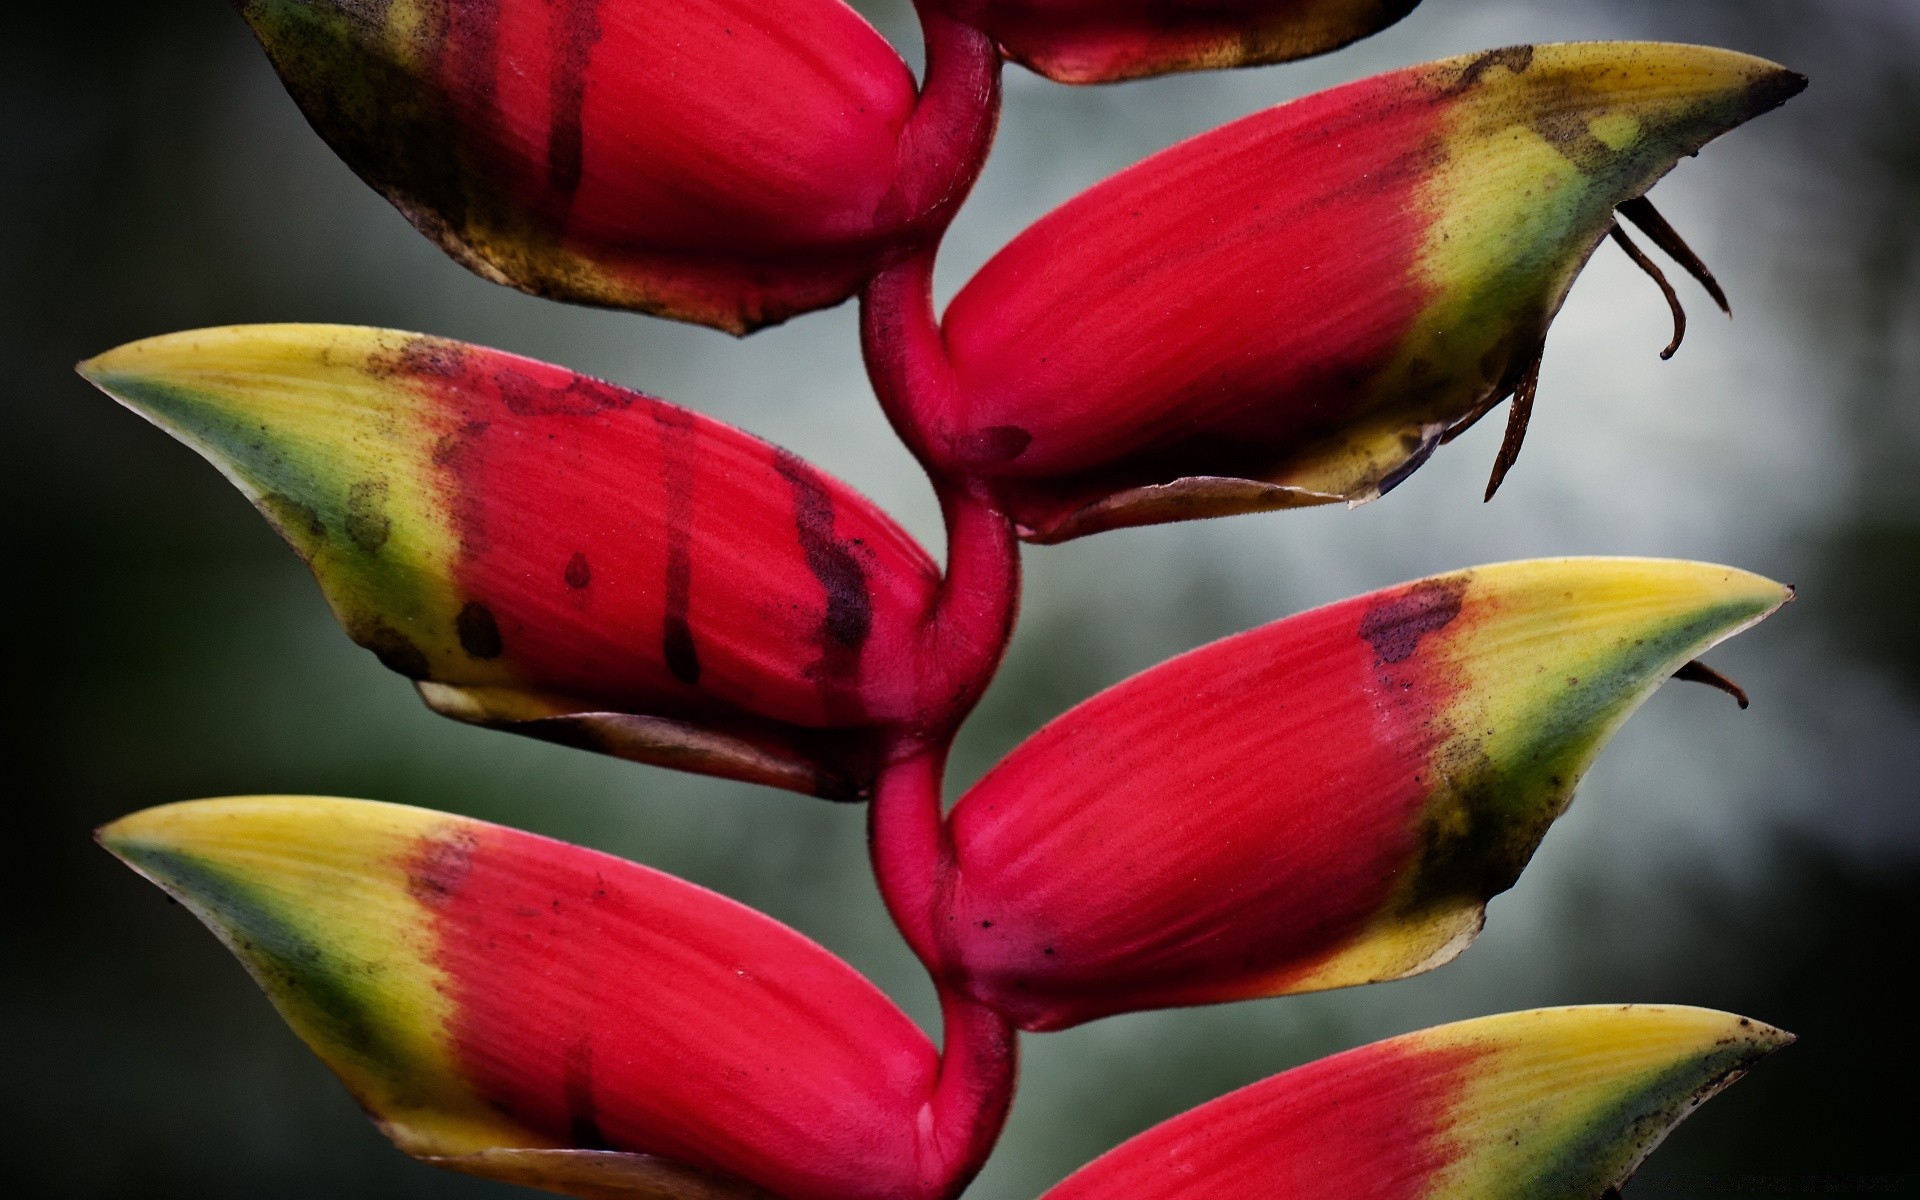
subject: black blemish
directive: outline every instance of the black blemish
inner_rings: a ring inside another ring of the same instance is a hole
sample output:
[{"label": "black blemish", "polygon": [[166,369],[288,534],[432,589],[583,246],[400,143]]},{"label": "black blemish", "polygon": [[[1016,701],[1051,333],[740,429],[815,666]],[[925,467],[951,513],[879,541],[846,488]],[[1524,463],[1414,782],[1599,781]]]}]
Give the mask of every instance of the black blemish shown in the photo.
[{"label": "black blemish", "polygon": [[282,493],[265,493],[259,500],[259,506],[284,537],[298,545],[302,542],[311,543],[323,542],[328,535],[323,519],[312,506]]},{"label": "black blemish", "polygon": [[697,686],[702,670],[690,625],[685,618],[669,612],[664,618],[663,641],[663,656],[670,671],[677,680],[689,686]]},{"label": "black blemish", "polygon": [[414,376],[443,379],[457,377],[465,371],[469,349],[459,343],[437,338],[421,336],[409,339],[399,352],[396,365],[399,370]]},{"label": "black blemish", "polygon": [[826,593],[826,606],[815,638],[822,655],[812,668],[831,719],[856,717],[861,709],[853,688],[861,653],[872,629],[871,601],[863,567],[848,547],[836,539],[832,496],[811,466],[785,450],[776,450],[776,469],[790,484],[794,498],[796,532],[809,569]]},{"label": "black blemish", "polygon": [[571,555],[564,569],[563,578],[566,585],[573,589],[584,589],[590,586],[592,577],[590,564],[582,551],[576,551]]},{"label": "black blemish", "polygon": [[956,448],[963,459],[983,465],[1000,465],[1016,459],[1031,445],[1032,437],[1028,430],[1014,425],[993,425],[967,435],[959,440]]},{"label": "black blemish", "polygon": [[586,416],[629,407],[637,398],[635,394],[599,380],[572,374],[563,388],[542,382],[511,368],[499,368],[490,375],[504,406],[517,416]]},{"label": "black blemish", "polygon": [[1531,127],[1582,174],[1590,177],[1601,176],[1614,161],[1617,151],[1594,135],[1589,125],[1589,114],[1576,107],[1551,106],[1535,113],[1529,123]]},{"label": "black blemish", "polygon": [[1420,822],[1406,911],[1416,914],[1469,899],[1478,904],[1512,887],[1561,807],[1561,796],[1532,796],[1519,811],[1511,805],[1512,785],[1503,780],[1478,740],[1464,739],[1451,743],[1435,764],[1436,795]]},{"label": "black blemish", "polygon": [[552,56],[549,64],[550,116],[546,157],[548,177],[546,186],[564,204],[577,192],[583,173],[583,116],[588,67],[592,49],[601,37],[597,0],[562,0],[563,10],[554,18],[560,34],[552,39]]},{"label": "black blemish", "polygon": [[1459,615],[1467,586],[1466,577],[1456,576],[1421,582],[1376,602],[1369,607],[1360,623],[1359,635],[1371,645],[1381,665],[1401,663],[1416,653],[1423,638],[1446,627]]},{"label": "black blemish", "polygon": [[569,1141],[572,1148],[590,1150],[612,1149],[597,1121],[597,1106],[593,1096],[592,1073],[592,1047],[588,1036],[582,1035],[572,1041],[566,1050],[563,1088],[569,1123]]},{"label": "black blemish", "polygon": [[1535,53],[1534,45],[1522,44],[1487,51],[1479,55],[1469,63],[1449,90],[1451,94],[1457,94],[1477,86],[1494,66],[1503,66],[1516,75],[1530,69]]},{"label": "black blemish", "polygon": [[385,480],[364,480],[350,485],[346,503],[345,529],[353,543],[368,553],[376,553],[385,545],[391,534],[391,521],[385,510],[390,486]]},{"label": "black blemish", "polygon": [[462,648],[472,657],[485,660],[495,659],[502,653],[503,643],[496,619],[489,607],[478,601],[469,601],[456,617],[456,632]]},{"label": "black blemish", "polygon": [[438,906],[459,892],[471,870],[471,861],[477,838],[469,831],[461,830],[446,836],[431,838],[417,851],[408,863],[408,886],[410,894],[422,903]]},{"label": "black blemish", "polygon": [[376,616],[356,623],[350,630],[353,640],[372,652],[386,668],[411,679],[428,679],[431,674],[430,660],[408,637]]},{"label": "black blemish", "polygon": [[694,513],[694,483],[695,429],[691,414],[667,405],[657,406],[654,415],[662,433],[663,484],[665,489],[666,543],[665,588],[662,639],[662,655],[673,677],[688,686],[696,686],[701,676],[701,666],[690,622],[692,566],[691,529]]}]

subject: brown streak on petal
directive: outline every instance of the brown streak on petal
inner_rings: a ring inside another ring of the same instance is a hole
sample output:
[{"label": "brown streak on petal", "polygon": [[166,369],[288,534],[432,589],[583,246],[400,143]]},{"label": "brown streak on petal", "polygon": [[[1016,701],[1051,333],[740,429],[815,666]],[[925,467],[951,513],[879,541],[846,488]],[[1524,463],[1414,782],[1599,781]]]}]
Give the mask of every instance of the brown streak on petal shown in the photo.
[{"label": "brown streak on petal", "polygon": [[571,1041],[566,1050],[563,1088],[569,1121],[569,1138],[574,1149],[603,1150],[611,1148],[598,1122],[597,1107],[593,1094],[592,1067],[592,1045],[589,1037],[583,1034]]},{"label": "brown streak on petal", "polygon": [[1650,240],[1698,281],[1724,313],[1731,315],[1730,303],[1724,291],[1710,270],[1644,195],[1624,202],[1617,206],[1617,211],[1644,232]]},{"label": "brown streak on petal", "polygon": [[1749,709],[1750,703],[1748,695],[1737,683],[1698,660],[1691,660],[1675,672],[1672,678],[1682,681],[1700,683],[1724,692],[1733,697],[1741,710]]},{"label": "brown streak on petal", "polygon": [[1457,94],[1469,90],[1480,83],[1483,77],[1495,66],[1502,66],[1516,74],[1522,73],[1531,67],[1535,52],[1534,45],[1522,44],[1490,50],[1479,55],[1468,64],[1448,90],[1449,94]]},{"label": "brown streak on petal", "polygon": [[1375,602],[1363,613],[1358,633],[1374,650],[1378,665],[1385,666],[1400,663],[1414,656],[1425,637],[1446,628],[1460,614],[1468,584],[1466,577],[1456,576],[1419,582]]},{"label": "brown streak on petal", "polygon": [[826,603],[815,638],[821,656],[809,669],[819,688],[827,718],[835,724],[856,722],[865,712],[857,688],[861,656],[872,627],[872,609],[865,572],[856,556],[836,536],[832,494],[811,466],[789,452],[776,449],[776,469],[788,482],[793,493],[795,531],[808,567],[825,592]]},{"label": "brown streak on petal", "polygon": [[694,455],[696,449],[691,415],[667,405],[659,405],[653,414],[662,431],[663,482],[665,491],[666,533],[665,595],[662,638],[662,655],[672,675],[684,685],[697,686],[702,672],[690,621],[692,570],[691,528],[694,517]]},{"label": "brown streak on petal", "polygon": [[1526,369],[1513,393],[1508,425],[1482,501],[1491,501],[1518,458],[1530,421],[1536,395],[1544,351],[1544,347]]},{"label": "brown streak on petal", "polygon": [[564,0],[563,10],[554,17],[560,33],[553,40],[553,56],[549,67],[550,117],[546,155],[548,190],[564,201],[570,200],[580,185],[583,172],[583,116],[591,51],[601,37],[597,0]]},{"label": "brown streak on petal", "polygon": [[1672,315],[1674,330],[1670,344],[1659,353],[1662,360],[1670,360],[1682,345],[1687,327],[1686,315],[1676,291],[1658,266],[1639,248],[1616,222],[1609,225],[1609,235],[1623,250],[1636,265],[1652,278],[1660,289],[1668,304]]}]

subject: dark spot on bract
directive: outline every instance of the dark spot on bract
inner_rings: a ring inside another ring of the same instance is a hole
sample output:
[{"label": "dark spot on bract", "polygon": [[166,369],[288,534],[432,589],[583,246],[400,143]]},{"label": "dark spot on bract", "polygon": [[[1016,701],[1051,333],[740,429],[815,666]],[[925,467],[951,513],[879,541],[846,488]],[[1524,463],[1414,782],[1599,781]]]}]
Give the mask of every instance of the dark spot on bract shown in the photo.
[{"label": "dark spot on bract", "polygon": [[387,542],[391,534],[391,520],[385,511],[390,486],[383,480],[364,480],[350,485],[347,498],[345,524],[346,532],[355,545],[369,553],[377,553]]},{"label": "dark spot on bract", "polygon": [[574,589],[584,589],[590,585],[592,577],[590,564],[583,552],[576,551],[570,557],[564,569],[563,578],[567,586]]},{"label": "dark spot on bract", "polygon": [[476,839],[470,831],[460,830],[449,835],[427,839],[408,862],[408,885],[410,894],[422,903],[436,905],[444,902],[460,890],[471,870],[471,861]]},{"label": "dark spot on bract", "polygon": [[1479,84],[1487,73],[1495,66],[1502,66],[1516,74],[1523,73],[1531,67],[1536,48],[1528,43],[1489,50],[1475,57],[1461,73],[1451,89],[1455,93],[1467,90]]},{"label": "dark spot on bract", "polygon": [[478,601],[470,601],[461,610],[456,619],[456,632],[462,648],[472,657],[485,660],[497,658],[503,651],[503,643],[496,618],[488,606]]},{"label": "dark spot on bract", "polygon": [[258,505],[284,537],[296,543],[317,543],[326,540],[327,531],[321,516],[312,506],[284,494],[275,492],[262,495]]},{"label": "dark spot on bract", "polygon": [[399,367],[410,374],[434,378],[448,378],[457,376],[465,370],[468,348],[457,342],[433,337],[416,337],[408,341],[399,353]]},{"label": "dark spot on bract", "polygon": [[1467,586],[1466,577],[1457,576],[1420,582],[1377,601],[1368,608],[1361,621],[1359,633],[1372,647],[1382,665],[1403,662],[1416,653],[1423,638],[1446,627],[1459,615]]},{"label": "dark spot on bract", "polygon": [[428,679],[431,674],[431,664],[427,656],[411,639],[378,617],[374,617],[356,624],[349,632],[356,642],[371,651],[386,668],[411,679]]}]

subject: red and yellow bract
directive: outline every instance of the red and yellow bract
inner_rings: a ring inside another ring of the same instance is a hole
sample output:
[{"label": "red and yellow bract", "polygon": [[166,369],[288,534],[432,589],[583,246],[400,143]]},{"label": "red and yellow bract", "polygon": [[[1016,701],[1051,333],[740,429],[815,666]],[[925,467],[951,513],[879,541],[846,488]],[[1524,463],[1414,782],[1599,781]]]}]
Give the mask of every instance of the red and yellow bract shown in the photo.
[{"label": "red and yellow bract", "polygon": [[990,480],[996,496],[1032,540],[1057,541],[1117,526],[1377,497],[1423,462],[1436,446],[1514,390],[1540,353],[1548,328],[1581,266],[1609,230],[1614,207],[1643,193],[1684,155],[1796,93],[1805,81],[1772,63],[1727,51],[1662,44],[1593,43],[1510,48],[1392,72],[1271,109],[1177,145],[1094,187],[1042,219],[990,260],[955,298],[943,321],[953,383],[911,416],[946,469]]},{"label": "red and yellow bract", "polygon": [[1114,1012],[1324,989],[1403,977],[1450,961],[1479,933],[1487,900],[1513,883],[1606,740],[1659,685],[1703,650],[1775,611],[1792,593],[1761,577],[1710,565],[1658,560],[1562,559],[1479,567],[1340,602],[1192,651],[1120,684],[1056,719],[1008,756],[960,800],[949,820],[955,853],[950,932],[961,984],[1029,1029],[1057,1029]]},{"label": "red and yellow bract", "polygon": [[922,548],[863,496],[785,451],[691,411],[549,365],[440,338],[344,326],[249,326],[187,332],[130,344],[83,364],[88,379],[201,452],[239,486],[310,565],[347,632],[390,667],[416,680],[430,705],[449,715],[648,761],[839,797],[858,795],[874,769],[876,732],[920,713],[919,647],[940,576]]}]

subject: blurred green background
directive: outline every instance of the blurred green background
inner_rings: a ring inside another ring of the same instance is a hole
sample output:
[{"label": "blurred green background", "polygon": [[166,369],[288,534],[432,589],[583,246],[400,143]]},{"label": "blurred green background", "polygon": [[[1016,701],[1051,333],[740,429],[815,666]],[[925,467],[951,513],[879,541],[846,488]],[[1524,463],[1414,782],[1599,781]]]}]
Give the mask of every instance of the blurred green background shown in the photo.
[{"label": "blurred green background", "polygon": [[[1495,504],[1478,502],[1501,422],[1488,421],[1381,505],[1119,533],[1029,554],[1026,616],[1006,667],[960,747],[956,787],[1066,705],[1170,654],[1319,602],[1437,570],[1540,553],[1666,554],[1731,562],[1799,583],[1801,602],[1713,657],[1756,696],[1747,714],[1706,688],[1667,687],[1617,741],[1473,952],[1432,976],[1362,991],[1118,1019],[1027,1041],[1022,1091],[1002,1147],[971,1195],[1026,1199],[1121,1138],[1229,1088],[1365,1040],[1468,1015],[1554,1003],[1636,1000],[1707,1003],[1788,1026],[1804,1039],[1680,1130],[1628,1195],[1919,1194],[1910,966],[1920,903],[1920,470],[1920,4],[1891,0],[1431,0],[1397,29],[1312,64],[1075,91],[1010,68],[1002,140],[941,264],[943,295],[1047,207],[1156,148],[1260,107],[1383,68],[1514,41],[1625,37],[1714,42],[1780,59],[1814,77],[1806,96],[1682,166],[1655,196],[1729,286],[1740,318],[1726,323],[1685,283],[1695,330],[1676,362],[1659,363],[1668,318],[1653,286],[1605,247],[1554,329],[1529,449]],[[721,890],[795,925],[844,955],[926,1021],[930,991],[887,924],[865,867],[861,810],[623,764],[440,721],[337,631],[302,568],[213,470],[73,377],[75,359],[145,334],[237,321],[347,321],[431,331],[554,360],[677,400],[770,437],[856,483],[937,547],[939,522],[923,481],[883,425],[859,368],[851,309],[806,317],[743,342],[691,327],[551,305],[484,284],[443,258],[328,154],[285,96],[239,20],[217,0],[84,1],[13,9],[0,55],[0,354],[5,362],[6,770],[14,779],[0,1007],[5,1117],[28,1194],[85,1197],[507,1196],[508,1190],[431,1171],[390,1150],[207,934],[89,843],[91,825],[151,803],[254,790],[368,796],[471,813],[618,852]],[[903,1],[860,6],[917,61],[917,32]]]}]

